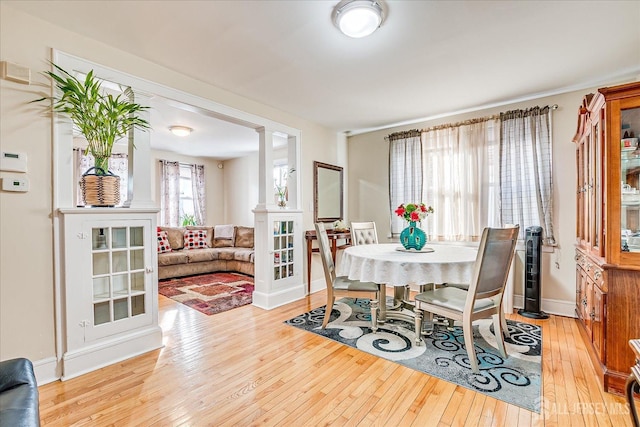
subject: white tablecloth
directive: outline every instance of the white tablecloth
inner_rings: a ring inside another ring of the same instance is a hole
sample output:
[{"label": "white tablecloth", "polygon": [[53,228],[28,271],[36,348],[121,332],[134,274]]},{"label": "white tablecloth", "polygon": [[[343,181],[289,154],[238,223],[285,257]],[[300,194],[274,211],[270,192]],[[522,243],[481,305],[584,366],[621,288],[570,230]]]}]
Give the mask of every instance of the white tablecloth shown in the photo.
[{"label": "white tablecloth", "polygon": [[397,286],[410,284],[441,283],[469,283],[472,275],[478,249],[470,247],[440,244],[426,247],[434,248],[434,252],[424,253],[397,251],[401,244],[386,244],[360,245],[345,249],[337,272],[338,276],[347,276],[352,279]]}]

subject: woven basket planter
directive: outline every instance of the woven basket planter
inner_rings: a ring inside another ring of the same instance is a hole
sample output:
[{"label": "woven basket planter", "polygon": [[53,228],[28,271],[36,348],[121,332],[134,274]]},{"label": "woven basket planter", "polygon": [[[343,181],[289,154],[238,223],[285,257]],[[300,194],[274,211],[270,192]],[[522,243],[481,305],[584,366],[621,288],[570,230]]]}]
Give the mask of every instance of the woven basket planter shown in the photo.
[{"label": "woven basket planter", "polygon": [[112,207],[120,203],[120,178],[109,171],[102,174],[91,173],[92,169],[102,171],[102,169],[90,168],[86,173],[82,175],[80,183],[83,198],[85,205],[99,207]]}]

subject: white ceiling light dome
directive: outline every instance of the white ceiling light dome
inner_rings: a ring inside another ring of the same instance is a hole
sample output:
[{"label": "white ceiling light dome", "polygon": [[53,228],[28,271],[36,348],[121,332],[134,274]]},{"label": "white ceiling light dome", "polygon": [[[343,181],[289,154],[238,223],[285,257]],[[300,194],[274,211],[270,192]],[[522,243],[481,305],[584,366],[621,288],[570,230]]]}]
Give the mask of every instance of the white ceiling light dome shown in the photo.
[{"label": "white ceiling light dome", "polygon": [[373,33],[382,23],[384,19],[384,12],[378,0],[343,0],[334,7],[333,20],[335,25],[346,35],[350,37],[357,38],[365,37]]},{"label": "white ceiling light dome", "polygon": [[183,137],[186,136],[190,135],[193,129],[189,127],[185,126],[171,126],[169,129],[174,135]]}]

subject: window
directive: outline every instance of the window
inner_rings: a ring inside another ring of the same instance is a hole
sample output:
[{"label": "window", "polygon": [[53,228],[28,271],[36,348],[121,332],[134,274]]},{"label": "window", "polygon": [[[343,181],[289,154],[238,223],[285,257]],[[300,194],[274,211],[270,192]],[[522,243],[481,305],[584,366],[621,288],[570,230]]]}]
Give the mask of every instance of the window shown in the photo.
[{"label": "window", "polygon": [[161,178],[160,184],[161,190],[161,201],[160,224],[167,226],[192,225],[204,225],[206,220],[205,199],[205,178],[203,165],[187,164],[172,161],[160,160]]},{"label": "window", "polygon": [[[520,224],[520,239],[528,226],[538,225],[543,227],[545,244],[555,245],[551,215],[552,211],[551,142],[551,111],[549,107],[531,109],[512,111],[493,117],[436,127],[421,132],[421,154],[409,150],[396,150],[399,138],[404,145],[411,137],[405,132],[390,135],[390,201],[397,201],[408,186],[417,188],[422,185],[422,200],[403,200],[403,202],[422,202],[433,207],[435,211],[422,226],[433,240],[453,240],[472,241],[480,239],[483,227],[496,227],[505,224]],[[423,159],[422,172],[415,168],[411,174],[404,173],[406,168],[393,168],[393,164],[412,165],[420,155]],[[398,235],[399,229],[392,224],[392,234]],[[394,218],[395,205],[391,205],[390,216]],[[397,182],[405,182],[398,189]]]},{"label": "window", "polygon": [[191,173],[191,169],[189,165],[181,164],[179,165],[180,171],[179,187],[180,191],[179,198],[179,208],[181,225],[186,225],[186,223],[194,223],[188,225],[195,225],[195,213],[193,195],[193,187]]}]

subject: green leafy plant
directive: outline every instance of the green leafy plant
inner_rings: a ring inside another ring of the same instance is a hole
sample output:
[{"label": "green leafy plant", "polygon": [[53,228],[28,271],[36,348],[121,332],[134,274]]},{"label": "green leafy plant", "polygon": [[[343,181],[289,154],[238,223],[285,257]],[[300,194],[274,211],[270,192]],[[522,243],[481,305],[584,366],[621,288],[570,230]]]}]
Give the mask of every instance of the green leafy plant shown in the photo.
[{"label": "green leafy plant", "polygon": [[184,214],[181,218],[181,225],[184,226],[195,226],[197,225],[195,215],[191,214]]},{"label": "green leafy plant", "polygon": [[145,130],[150,129],[148,121],[140,117],[140,113],[149,108],[130,101],[126,92],[115,96],[111,94],[105,94],[101,87],[101,80],[97,78],[92,70],[87,74],[84,80],[80,80],[56,64],[50,63],[55,71],[47,71],[43,73],[51,78],[60,95],[56,94],[52,97],[43,97],[32,102],[48,100],[52,101],[53,110],[67,115],[87,140],[88,144],[86,152],[91,153],[95,160],[96,173],[100,174],[108,172],[108,160],[112,153],[114,142],[127,135],[132,128],[137,128]]}]

